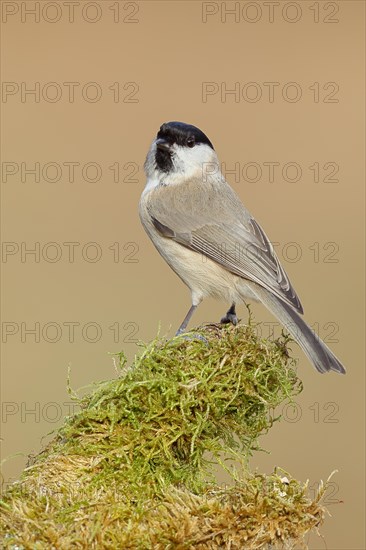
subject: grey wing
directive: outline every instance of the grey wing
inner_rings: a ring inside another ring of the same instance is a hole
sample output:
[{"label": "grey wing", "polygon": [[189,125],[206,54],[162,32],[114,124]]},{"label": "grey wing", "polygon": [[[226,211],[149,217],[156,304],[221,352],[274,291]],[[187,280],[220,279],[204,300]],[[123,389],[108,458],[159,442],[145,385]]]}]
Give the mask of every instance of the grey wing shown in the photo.
[{"label": "grey wing", "polygon": [[222,266],[233,274],[252,281],[272,292],[278,297],[301,313],[303,309],[299,299],[277,257],[272,245],[259,225],[242,206],[233,191],[228,204],[220,195],[220,204],[213,201],[209,208],[202,211],[201,216],[198,207],[200,200],[193,203],[176,200],[172,205],[161,203],[157,208],[148,207],[152,223],[162,236],[171,239],[192,250],[204,255]]}]

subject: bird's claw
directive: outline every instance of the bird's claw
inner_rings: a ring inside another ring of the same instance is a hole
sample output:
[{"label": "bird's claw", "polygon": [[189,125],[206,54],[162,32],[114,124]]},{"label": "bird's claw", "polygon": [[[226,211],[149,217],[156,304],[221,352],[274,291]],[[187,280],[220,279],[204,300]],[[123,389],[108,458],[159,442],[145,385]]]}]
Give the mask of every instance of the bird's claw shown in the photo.
[{"label": "bird's claw", "polygon": [[235,313],[234,314],[232,313],[227,312],[227,314],[223,317],[221,318],[220,323],[224,324],[228,324],[230,323],[234,325],[235,327],[238,323],[238,319]]}]

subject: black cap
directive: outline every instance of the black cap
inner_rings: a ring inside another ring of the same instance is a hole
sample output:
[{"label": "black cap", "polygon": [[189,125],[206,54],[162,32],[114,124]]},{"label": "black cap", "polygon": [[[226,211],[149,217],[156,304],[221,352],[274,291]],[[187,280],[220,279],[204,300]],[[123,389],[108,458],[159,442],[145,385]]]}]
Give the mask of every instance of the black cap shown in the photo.
[{"label": "black cap", "polygon": [[163,124],[160,128],[157,137],[165,140],[169,143],[175,143],[182,146],[192,147],[196,144],[206,144],[214,150],[214,148],[211,142],[201,130],[193,125],[175,121],[171,121]]}]

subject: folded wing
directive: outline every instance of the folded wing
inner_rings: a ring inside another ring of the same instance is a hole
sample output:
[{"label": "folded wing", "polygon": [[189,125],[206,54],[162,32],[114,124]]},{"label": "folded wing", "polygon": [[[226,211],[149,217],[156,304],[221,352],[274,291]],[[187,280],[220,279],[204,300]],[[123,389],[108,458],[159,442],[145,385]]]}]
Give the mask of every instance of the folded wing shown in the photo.
[{"label": "folded wing", "polygon": [[166,192],[159,201],[159,188],[151,192],[156,195],[147,203],[152,222],[161,235],[213,260],[235,275],[253,281],[269,291],[302,314],[303,309],[299,299],[278,259],[273,247],[266,235],[259,225],[244,207],[230,186],[225,182],[221,182],[225,189],[213,185],[208,189],[202,189],[202,183],[198,181],[191,181],[184,190],[181,185],[167,198]]}]

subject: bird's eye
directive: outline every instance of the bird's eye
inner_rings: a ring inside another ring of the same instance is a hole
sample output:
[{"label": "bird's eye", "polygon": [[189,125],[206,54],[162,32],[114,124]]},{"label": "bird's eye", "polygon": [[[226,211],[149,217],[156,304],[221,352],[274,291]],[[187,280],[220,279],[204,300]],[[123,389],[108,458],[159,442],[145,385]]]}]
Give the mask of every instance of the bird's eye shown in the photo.
[{"label": "bird's eye", "polygon": [[191,148],[193,148],[195,145],[195,138],[193,137],[189,137],[187,140],[187,146]]}]

